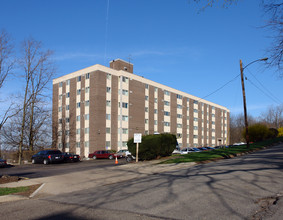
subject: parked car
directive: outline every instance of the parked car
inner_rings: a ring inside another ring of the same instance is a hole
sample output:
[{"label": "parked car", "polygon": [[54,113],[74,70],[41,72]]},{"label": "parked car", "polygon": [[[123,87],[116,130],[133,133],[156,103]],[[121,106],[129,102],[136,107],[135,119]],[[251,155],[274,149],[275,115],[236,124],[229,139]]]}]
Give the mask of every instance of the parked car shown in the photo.
[{"label": "parked car", "polygon": [[177,145],[173,152],[171,153],[174,154],[181,154],[181,150],[179,146]]},{"label": "parked car", "polygon": [[50,163],[56,163],[63,162],[64,158],[64,156],[60,150],[43,150],[32,156],[32,164],[38,163],[42,163],[46,165]]},{"label": "parked car", "polygon": [[205,147],[204,147],[197,148],[201,151],[205,151],[209,150]]},{"label": "parked car", "polygon": [[111,151],[107,150],[98,150],[100,151],[96,151],[93,153],[89,154],[88,158],[99,159],[114,159],[115,157],[120,158],[122,158],[122,156],[118,155]]},{"label": "parked car", "polygon": [[191,148],[195,151],[193,152],[201,152],[201,150],[197,148]]},{"label": "parked car", "polygon": [[6,167],[7,165],[7,164],[6,160],[0,158],[0,167]]},{"label": "parked car", "polygon": [[79,162],[80,160],[80,156],[76,154],[70,153],[65,152],[63,155],[64,155],[64,162]]},{"label": "parked car", "polygon": [[215,148],[211,147],[205,147],[209,150],[215,150]]},{"label": "parked car", "polygon": [[191,153],[196,151],[192,148],[185,148],[181,150],[181,154],[186,154]]},{"label": "parked car", "polygon": [[116,153],[119,159],[120,156],[121,157],[125,157],[131,154],[128,150],[124,149],[120,150]]}]

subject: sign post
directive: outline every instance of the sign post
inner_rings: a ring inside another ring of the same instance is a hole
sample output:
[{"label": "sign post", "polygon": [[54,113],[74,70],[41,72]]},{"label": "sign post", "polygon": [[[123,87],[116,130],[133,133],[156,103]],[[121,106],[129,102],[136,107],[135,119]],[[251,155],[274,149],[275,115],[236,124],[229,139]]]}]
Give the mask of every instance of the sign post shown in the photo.
[{"label": "sign post", "polygon": [[138,162],[138,153],[139,143],[141,143],[142,138],[142,134],[140,133],[134,133],[134,143],[136,143],[136,162]]}]

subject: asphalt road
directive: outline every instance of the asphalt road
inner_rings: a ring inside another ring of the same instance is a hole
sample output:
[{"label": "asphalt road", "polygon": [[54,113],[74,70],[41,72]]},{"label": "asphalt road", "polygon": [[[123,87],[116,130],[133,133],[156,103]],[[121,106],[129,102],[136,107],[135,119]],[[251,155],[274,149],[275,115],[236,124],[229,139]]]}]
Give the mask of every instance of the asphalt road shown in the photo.
[{"label": "asphalt road", "polygon": [[[10,203],[1,204],[0,213],[1,219],[230,219],[282,219],[283,209],[283,146],[277,146],[245,156],[179,169],[174,171],[155,173],[126,181],[118,181],[111,184],[98,185],[94,187],[90,187],[72,192]],[[129,169],[126,175],[132,175],[137,171]],[[116,168],[117,175],[123,166]]]},{"label": "asphalt road", "polygon": [[42,164],[28,164],[9,166],[6,168],[0,168],[0,176],[4,175],[17,176],[31,178],[35,178],[53,176],[70,173],[101,168],[106,167],[117,166],[122,165],[126,163],[126,160],[123,158],[119,159],[118,160],[118,164],[119,165],[115,164],[115,160],[104,159],[100,159],[94,160],[92,159],[80,162],[69,163],[51,164],[46,165]]}]

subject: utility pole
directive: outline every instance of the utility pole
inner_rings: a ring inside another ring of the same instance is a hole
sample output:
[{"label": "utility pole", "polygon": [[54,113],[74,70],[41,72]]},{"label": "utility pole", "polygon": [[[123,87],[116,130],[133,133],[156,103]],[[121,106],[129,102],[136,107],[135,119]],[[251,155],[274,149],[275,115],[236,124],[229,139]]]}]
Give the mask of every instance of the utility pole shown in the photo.
[{"label": "utility pole", "polygon": [[244,82],[243,69],[244,71],[242,64],[242,60],[240,60],[240,64],[241,78],[242,88],[243,98],[244,110],[245,126],[246,132],[246,136],[247,148],[249,148],[249,141],[248,126],[247,111],[246,104],[246,100],[245,89]]}]

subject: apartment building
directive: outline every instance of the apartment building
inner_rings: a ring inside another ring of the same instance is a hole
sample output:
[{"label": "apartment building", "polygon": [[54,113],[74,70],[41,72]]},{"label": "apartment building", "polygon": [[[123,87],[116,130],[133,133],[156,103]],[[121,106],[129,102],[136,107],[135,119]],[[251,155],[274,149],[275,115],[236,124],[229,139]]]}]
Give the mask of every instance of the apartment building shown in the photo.
[{"label": "apartment building", "polygon": [[144,78],[133,73],[133,64],[127,62],[120,59],[117,59],[110,62],[110,67],[106,67],[98,64],[63,76],[53,80],[53,113],[52,117],[53,129],[53,144],[63,151],[76,153],[81,155],[87,157],[90,152],[103,149],[111,149],[118,150],[127,148],[126,144],[129,138],[133,137],[135,133],[149,134],[160,133],[172,133],[177,135],[177,139],[180,147],[216,146],[217,145],[228,144],[229,116],[229,110],[223,106],[207,101],[186,93]]}]

